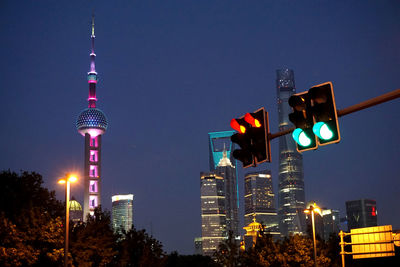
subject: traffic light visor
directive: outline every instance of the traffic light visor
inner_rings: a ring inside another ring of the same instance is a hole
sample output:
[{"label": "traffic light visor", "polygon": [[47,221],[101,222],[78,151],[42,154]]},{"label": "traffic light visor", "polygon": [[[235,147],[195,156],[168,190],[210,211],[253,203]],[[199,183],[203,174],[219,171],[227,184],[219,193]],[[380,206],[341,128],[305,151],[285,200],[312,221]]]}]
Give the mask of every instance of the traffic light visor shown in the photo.
[{"label": "traffic light visor", "polygon": [[310,145],[311,144],[311,140],[301,128],[298,128],[294,130],[292,134],[293,139],[300,145],[304,147],[306,147]]},{"label": "traffic light visor", "polygon": [[334,134],[327,124],[324,122],[318,122],[313,126],[313,130],[314,134],[318,136],[321,139],[326,140],[331,140],[329,139],[333,138]]},{"label": "traffic light visor", "polygon": [[306,101],[303,95],[303,94],[301,95],[292,95],[289,99],[289,105],[296,111],[301,111],[306,109]]},{"label": "traffic light visor", "polygon": [[246,127],[242,125],[240,125],[238,121],[236,119],[232,119],[230,124],[232,128],[240,133],[244,134],[246,131]]},{"label": "traffic light visor", "polygon": [[250,113],[246,113],[244,118],[246,122],[247,122],[252,125],[252,126],[257,128],[261,127],[261,124],[259,120],[253,117]]}]

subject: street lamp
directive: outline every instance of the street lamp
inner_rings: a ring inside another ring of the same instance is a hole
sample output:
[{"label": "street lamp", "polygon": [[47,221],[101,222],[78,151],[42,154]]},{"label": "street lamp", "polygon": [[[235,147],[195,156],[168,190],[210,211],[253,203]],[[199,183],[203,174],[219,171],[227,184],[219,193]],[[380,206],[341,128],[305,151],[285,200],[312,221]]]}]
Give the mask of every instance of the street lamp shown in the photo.
[{"label": "street lamp", "polygon": [[312,223],[313,239],[314,257],[314,266],[317,267],[317,260],[316,243],[315,232],[315,228],[314,213],[316,212],[321,215],[321,211],[320,209],[315,202],[309,206],[309,208],[304,210],[304,213],[309,214],[311,213]]},{"label": "street lamp", "polygon": [[64,259],[64,267],[68,267],[68,246],[69,226],[69,213],[70,187],[70,183],[76,182],[77,181],[77,177],[75,175],[71,174],[67,174],[65,178],[62,178],[58,180],[59,185],[60,184],[65,184],[65,195],[66,209],[65,230],[65,238]]}]

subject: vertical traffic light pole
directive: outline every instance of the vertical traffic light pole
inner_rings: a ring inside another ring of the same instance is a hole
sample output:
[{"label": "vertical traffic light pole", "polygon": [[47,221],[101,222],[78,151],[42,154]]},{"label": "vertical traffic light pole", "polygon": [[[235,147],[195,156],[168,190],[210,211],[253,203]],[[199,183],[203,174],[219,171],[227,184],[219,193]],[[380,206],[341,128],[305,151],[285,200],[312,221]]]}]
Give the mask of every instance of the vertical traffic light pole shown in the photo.
[{"label": "vertical traffic light pole", "polygon": [[[359,111],[388,101],[393,100],[400,97],[400,89],[397,89],[390,92],[377,97],[373,98],[343,109],[341,110],[337,110],[337,116],[340,117]],[[288,134],[294,131],[296,127],[292,127],[283,131],[272,134],[270,133],[268,134],[269,138],[269,140]]]}]

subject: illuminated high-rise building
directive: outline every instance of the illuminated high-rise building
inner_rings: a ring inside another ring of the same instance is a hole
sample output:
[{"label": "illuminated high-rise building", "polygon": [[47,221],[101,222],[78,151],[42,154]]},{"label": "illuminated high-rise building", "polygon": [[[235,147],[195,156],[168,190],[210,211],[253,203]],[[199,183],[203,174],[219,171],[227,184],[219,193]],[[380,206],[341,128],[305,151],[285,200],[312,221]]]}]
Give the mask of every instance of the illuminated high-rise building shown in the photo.
[{"label": "illuminated high-rise building", "polygon": [[264,226],[264,230],[269,232],[272,234],[279,234],[278,219],[277,213],[275,207],[271,172],[268,169],[263,171],[253,172],[245,174],[245,194],[244,192],[245,204],[244,202],[245,207],[244,224],[246,226],[253,222],[254,219],[260,223]]},{"label": "illuminated high-rise building", "polygon": [[226,221],[226,227],[227,233],[231,230],[234,236],[239,236],[239,229],[238,210],[239,206],[238,187],[237,161],[233,157],[232,153],[234,149],[234,144],[230,139],[234,131],[224,131],[222,132],[212,132],[208,134],[209,138],[210,164],[210,171],[216,173],[224,178],[224,193],[225,199]]},{"label": "illuminated high-rise building", "polygon": [[[305,206],[305,197],[303,171],[302,155],[297,152],[295,142],[290,134],[279,137],[279,184],[278,199],[279,207],[278,211],[279,219],[279,226],[281,234],[286,236],[290,234],[301,233],[306,233],[304,212]],[[292,111],[288,103],[288,99],[296,92],[295,87],[294,74],[293,70],[287,69],[277,70],[277,95],[279,122],[279,131],[285,130],[294,126],[289,120],[289,115]]]},{"label": "illuminated high-rise building", "polygon": [[346,207],[347,219],[348,231],[352,230],[351,229],[368,227],[377,226],[377,214],[376,201],[371,199],[359,199],[361,200],[346,201]]},{"label": "illuminated high-rise building", "polygon": [[88,101],[88,107],[81,112],[76,121],[76,127],[79,133],[84,136],[85,140],[84,151],[84,198],[83,215],[85,221],[88,214],[93,214],[95,208],[101,204],[101,148],[102,134],[104,134],[107,128],[108,123],[105,115],[101,110],[96,107],[97,96],[96,95],[96,86],[98,82],[97,73],[95,69],[95,59],[96,55],[94,51],[95,32],[94,31],[94,17],[92,18],[91,39],[90,68],[88,75],[89,92]]},{"label": "illuminated high-rise building", "polygon": [[201,241],[202,239],[202,247],[203,255],[208,256],[212,256],[217,249],[219,244],[227,237],[226,226],[225,196],[225,185],[223,177],[212,172],[210,173],[200,173],[200,182],[201,202],[202,234]]},{"label": "illuminated high-rise building", "polygon": [[124,195],[116,195],[112,196],[112,225],[114,232],[118,232],[120,233],[123,231],[127,232],[132,229],[133,225],[133,194],[128,194]]},{"label": "illuminated high-rise building", "polygon": [[333,234],[337,235],[340,231],[340,215],[339,210],[326,209],[322,209],[323,222],[324,228],[324,237],[323,237],[325,241],[328,241],[330,236]]}]

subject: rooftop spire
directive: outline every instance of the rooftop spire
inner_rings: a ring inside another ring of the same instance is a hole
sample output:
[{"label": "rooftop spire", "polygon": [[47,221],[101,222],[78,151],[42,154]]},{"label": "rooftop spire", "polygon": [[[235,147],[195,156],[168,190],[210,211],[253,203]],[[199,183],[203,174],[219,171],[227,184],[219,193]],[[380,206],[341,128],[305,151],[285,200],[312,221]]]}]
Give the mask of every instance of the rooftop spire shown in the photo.
[{"label": "rooftop spire", "polygon": [[234,167],[231,162],[229,158],[227,156],[227,151],[224,143],[223,156],[219,162],[217,167],[222,167],[229,166]]},{"label": "rooftop spire", "polygon": [[90,108],[95,108],[97,99],[96,96],[96,84],[98,80],[97,75],[97,73],[95,69],[95,59],[96,55],[94,51],[94,44],[95,38],[94,25],[95,27],[94,18],[94,13],[92,13],[92,17],[91,38],[91,43],[90,64],[90,70],[88,74],[89,92],[89,97],[88,99]]},{"label": "rooftop spire", "polygon": [[94,26],[95,26],[94,19],[94,13],[92,13],[92,35],[91,33],[92,38],[95,37]]}]

